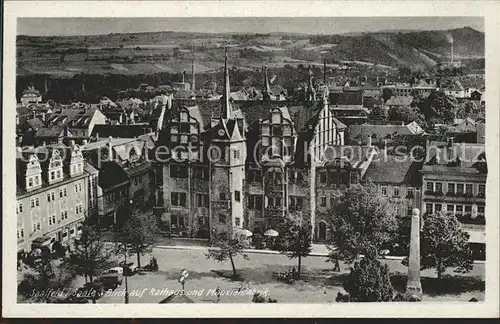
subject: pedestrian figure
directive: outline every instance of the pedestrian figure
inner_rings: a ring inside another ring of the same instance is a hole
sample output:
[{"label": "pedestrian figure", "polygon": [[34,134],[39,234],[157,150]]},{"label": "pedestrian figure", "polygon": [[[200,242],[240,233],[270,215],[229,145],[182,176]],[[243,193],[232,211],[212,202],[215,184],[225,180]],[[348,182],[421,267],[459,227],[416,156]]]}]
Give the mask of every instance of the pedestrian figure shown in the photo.
[{"label": "pedestrian figure", "polygon": [[219,287],[217,287],[216,292],[217,299],[217,303],[221,302],[220,301],[220,298],[221,292]]},{"label": "pedestrian figure", "polygon": [[337,258],[335,262],[335,264],[334,271],[339,272],[341,271],[338,258]]},{"label": "pedestrian figure", "polygon": [[295,279],[296,279],[296,275],[297,275],[295,267],[293,267],[292,270],[292,278]]}]

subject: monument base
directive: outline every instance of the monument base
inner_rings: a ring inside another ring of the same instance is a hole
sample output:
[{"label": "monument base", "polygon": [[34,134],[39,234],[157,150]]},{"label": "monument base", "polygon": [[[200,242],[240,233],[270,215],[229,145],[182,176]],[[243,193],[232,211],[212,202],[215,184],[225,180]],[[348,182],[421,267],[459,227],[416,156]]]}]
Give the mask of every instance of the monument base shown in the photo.
[{"label": "monument base", "polygon": [[405,293],[406,297],[415,296],[421,299],[422,295],[422,288],[420,283],[416,283],[407,286],[406,289]]}]

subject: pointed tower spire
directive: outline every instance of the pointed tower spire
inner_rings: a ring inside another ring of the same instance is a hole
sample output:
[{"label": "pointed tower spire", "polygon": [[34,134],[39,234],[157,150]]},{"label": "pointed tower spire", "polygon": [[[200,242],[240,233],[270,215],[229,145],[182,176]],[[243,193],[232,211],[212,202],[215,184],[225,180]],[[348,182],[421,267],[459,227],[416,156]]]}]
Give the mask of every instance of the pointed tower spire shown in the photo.
[{"label": "pointed tower spire", "polygon": [[264,83],[263,96],[263,100],[270,100],[270,98],[271,90],[267,72],[267,67],[263,67],[264,77]]},{"label": "pointed tower spire", "polygon": [[224,74],[224,90],[222,99],[223,99],[222,105],[221,118],[225,119],[229,119],[231,116],[230,95],[229,73],[227,61],[228,60],[227,51],[227,45],[225,48],[225,53]]}]

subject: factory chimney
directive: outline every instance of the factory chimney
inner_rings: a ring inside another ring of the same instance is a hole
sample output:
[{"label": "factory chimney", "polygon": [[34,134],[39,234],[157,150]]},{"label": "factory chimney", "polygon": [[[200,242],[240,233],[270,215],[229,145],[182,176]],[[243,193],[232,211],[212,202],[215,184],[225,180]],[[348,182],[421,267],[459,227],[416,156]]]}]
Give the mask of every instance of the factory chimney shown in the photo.
[{"label": "factory chimney", "polygon": [[195,74],[194,59],[192,62],[192,90],[195,91]]},{"label": "factory chimney", "polygon": [[450,61],[451,65],[453,65],[454,57],[454,44],[455,43],[451,42],[451,50]]}]

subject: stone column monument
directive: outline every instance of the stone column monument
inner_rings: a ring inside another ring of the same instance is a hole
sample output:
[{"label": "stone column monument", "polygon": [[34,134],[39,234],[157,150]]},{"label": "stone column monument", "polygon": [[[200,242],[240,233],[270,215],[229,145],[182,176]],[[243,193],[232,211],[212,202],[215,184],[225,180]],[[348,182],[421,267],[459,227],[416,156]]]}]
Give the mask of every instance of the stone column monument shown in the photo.
[{"label": "stone column monument", "polygon": [[421,228],[420,223],[420,210],[416,208],[412,211],[411,224],[410,249],[409,255],[408,276],[407,281],[406,294],[407,298],[412,296],[421,299],[422,291],[421,283],[420,278],[420,232]]}]

